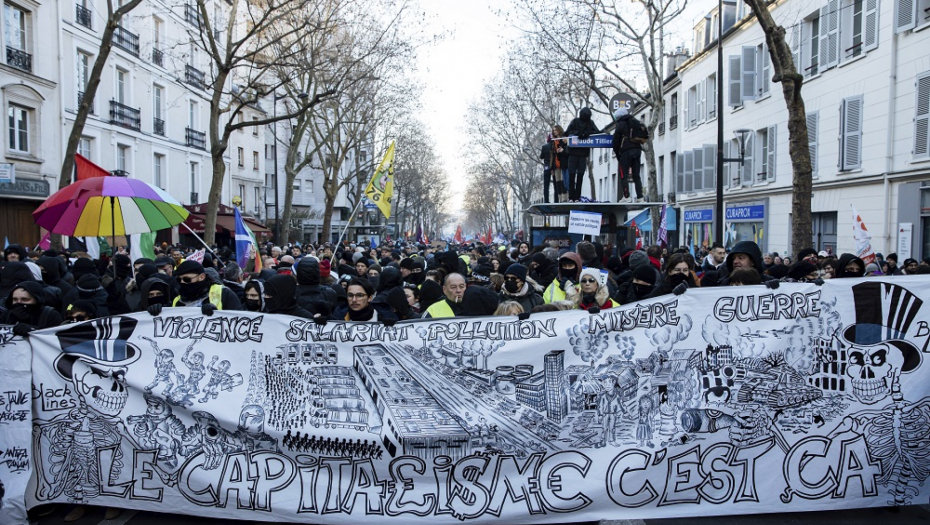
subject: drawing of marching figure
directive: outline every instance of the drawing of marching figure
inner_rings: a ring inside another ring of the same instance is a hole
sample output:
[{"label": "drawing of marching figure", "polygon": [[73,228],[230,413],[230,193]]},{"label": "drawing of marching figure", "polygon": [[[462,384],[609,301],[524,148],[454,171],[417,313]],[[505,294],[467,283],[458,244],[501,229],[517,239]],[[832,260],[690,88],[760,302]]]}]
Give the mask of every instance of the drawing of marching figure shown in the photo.
[{"label": "drawing of marching figure", "polygon": [[213,356],[210,363],[207,368],[210,370],[210,378],[204,390],[204,394],[202,398],[197,401],[200,403],[205,403],[212,399],[217,399],[220,390],[231,391],[237,386],[243,384],[243,376],[239,373],[231,375],[227,373],[231,365],[228,360],[218,361],[218,356]]},{"label": "drawing of marching figure", "polygon": [[204,354],[198,351],[191,354],[193,347],[201,339],[194,339],[187,348],[181,359],[182,363],[188,367],[188,373],[185,380],[185,374],[179,374],[179,383],[175,389],[169,395],[167,401],[171,404],[187,408],[193,406],[193,400],[196,395],[200,394],[200,382],[206,375],[206,368],[204,365]]},{"label": "drawing of marching figure", "polygon": [[185,445],[189,446],[196,437],[193,432],[188,430],[180,419],[174,415],[171,406],[164,400],[150,393],[145,393],[144,397],[147,406],[146,413],[140,416],[132,415],[126,418],[127,424],[133,425],[133,434],[137,437],[142,448],[158,451],[157,457],[158,461],[174,469],[178,464],[178,455],[184,451]]},{"label": "drawing of marching figure", "polygon": [[56,333],[62,352],[54,361],[54,367],[60,377],[71,382],[70,388],[76,397],[77,407],[48,421],[37,419],[34,424],[34,455],[38,480],[36,498],[42,502],[65,495],[72,502],[83,503],[100,495],[105,486],[111,491],[128,490],[126,486],[115,486],[130,481],[131,471],[124,462],[132,453],[133,448],[140,448],[120,417],[129,397],[126,375],[127,366],[139,359],[141,351],[128,341],[138,321],[127,317],[110,317],[83,323]]},{"label": "drawing of marching figure", "polygon": [[278,451],[278,440],[264,432],[265,414],[264,408],[256,404],[246,404],[241,410],[238,428],[235,435],[242,448],[251,452],[258,450],[269,450]]},{"label": "drawing of marching figure", "polygon": [[162,383],[166,386],[162,393],[162,397],[168,397],[176,383],[171,379],[173,375],[180,384],[183,380],[183,376],[180,375],[173,361],[174,357],[173,351],[169,349],[161,350],[155,341],[147,337],[143,336],[141,338],[149,342],[152,346],[155,353],[155,376],[152,382],[143,389],[145,393],[151,393],[156,386]]},{"label": "drawing of marching figure", "polygon": [[599,395],[596,408],[598,419],[603,428],[603,434],[600,444],[601,447],[608,445],[619,445],[618,436],[618,431],[619,419],[623,412],[623,402],[619,385],[614,378],[609,378],[604,381],[607,383],[606,390]]}]

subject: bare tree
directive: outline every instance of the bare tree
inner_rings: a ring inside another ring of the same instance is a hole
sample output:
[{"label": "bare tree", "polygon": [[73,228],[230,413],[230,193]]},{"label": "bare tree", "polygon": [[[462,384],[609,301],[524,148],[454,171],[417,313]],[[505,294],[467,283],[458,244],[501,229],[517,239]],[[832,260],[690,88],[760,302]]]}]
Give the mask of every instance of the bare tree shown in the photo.
[{"label": "bare tree", "polygon": [[192,44],[205,51],[211,62],[211,74],[205,87],[210,100],[209,134],[212,165],[211,186],[207,201],[204,232],[205,242],[213,244],[215,239],[216,216],[220,203],[226,168],[224,158],[232,131],[253,126],[262,126],[281,120],[293,118],[333,96],[335,89],[322,90],[307,98],[293,112],[253,120],[237,118],[247,106],[257,106],[263,98],[275,92],[287,81],[274,74],[279,68],[294,64],[304,51],[301,41],[310,33],[330,30],[324,9],[309,0],[291,0],[287,2],[275,2],[271,0],[227,0],[228,12],[225,20],[217,19],[207,10],[207,0],[196,0],[200,18],[199,27],[189,30]]},{"label": "bare tree", "polygon": [[448,181],[432,140],[421,131],[427,128],[420,122],[411,118],[403,120],[398,130],[395,166],[394,199],[395,213],[394,217],[395,231],[404,231],[421,224],[428,237],[435,237],[447,216],[443,210],[448,200]]},{"label": "bare tree", "polygon": [[791,48],[785,40],[786,30],[776,23],[768,10],[774,3],[763,0],[745,0],[765,33],[774,73],[773,82],[781,82],[788,115],[789,151],[793,174],[792,211],[792,236],[791,243],[792,253],[796,254],[811,245],[813,233],[811,205],[812,195],[812,164],[810,156],[806,109],[802,94],[803,76],[797,72]]}]

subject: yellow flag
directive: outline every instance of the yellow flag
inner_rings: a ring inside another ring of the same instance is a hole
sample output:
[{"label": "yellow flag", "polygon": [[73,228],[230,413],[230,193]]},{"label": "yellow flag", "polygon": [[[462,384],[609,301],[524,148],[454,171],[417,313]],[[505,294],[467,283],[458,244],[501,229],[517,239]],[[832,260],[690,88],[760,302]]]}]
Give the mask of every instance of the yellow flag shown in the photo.
[{"label": "yellow flag", "polygon": [[375,203],[388,220],[391,216],[391,203],[393,196],[393,188],[395,143],[392,141],[377,170],[374,174],[365,191],[365,195],[371,202]]}]

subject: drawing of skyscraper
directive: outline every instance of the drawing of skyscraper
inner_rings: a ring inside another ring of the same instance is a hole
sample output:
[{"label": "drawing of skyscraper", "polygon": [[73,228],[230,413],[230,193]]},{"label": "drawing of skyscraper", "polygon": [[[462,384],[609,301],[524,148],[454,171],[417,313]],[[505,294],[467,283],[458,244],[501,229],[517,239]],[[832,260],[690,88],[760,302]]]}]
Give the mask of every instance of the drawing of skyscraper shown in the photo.
[{"label": "drawing of skyscraper", "polygon": [[564,351],[558,350],[547,353],[544,357],[544,364],[546,399],[547,417],[552,420],[560,424],[568,412],[568,399],[563,375],[564,369]]}]

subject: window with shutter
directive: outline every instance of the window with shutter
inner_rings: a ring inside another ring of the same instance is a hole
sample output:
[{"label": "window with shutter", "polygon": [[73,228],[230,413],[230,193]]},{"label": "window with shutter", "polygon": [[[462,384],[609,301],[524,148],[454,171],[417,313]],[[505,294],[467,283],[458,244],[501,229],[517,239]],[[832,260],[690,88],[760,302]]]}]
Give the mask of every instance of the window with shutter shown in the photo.
[{"label": "window with shutter", "polygon": [[689,109],[692,103],[691,88],[686,92],[685,99],[683,106],[683,125],[686,130],[691,128]]},{"label": "window with shutter", "polygon": [[925,158],[930,156],[930,71],[918,77],[916,83],[916,101],[914,157],[919,158]]},{"label": "window with shutter", "polygon": [[693,156],[691,151],[686,151],[681,154],[684,158],[684,169],[683,173],[684,183],[684,193],[693,193]]},{"label": "window with shutter", "polygon": [[802,47],[802,56],[806,55],[803,72],[805,76],[813,76],[819,73],[821,55],[820,36],[820,18],[817,14],[806,24],[804,29],[807,33],[807,45]]},{"label": "window with shutter", "polygon": [[916,27],[917,13],[917,0],[895,0],[895,32],[898,33],[912,29]]},{"label": "window with shutter", "polygon": [[700,148],[692,150],[693,162],[693,192],[699,192],[704,190],[703,177],[704,162],[703,157],[703,149]]},{"label": "window with shutter", "polygon": [[810,112],[806,115],[809,146],[809,150],[811,162],[812,173],[812,177],[817,177],[818,153],[818,149],[817,136],[819,124],[819,112]]},{"label": "window with shutter", "polygon": [[878,23],[879,21],[878,0],[865,0],[864,30],[864,49],[867,51],[878,47],[878,36],[879,28]]},{"label": "window with shutter", "polygon": [[821,70],[836,66],[839,60],[839,31],[840,9],[839,0],[830,0],[825,6],[821,8],[820,21],[820,41],[821,49],[820,54],[821,58],[820,63],[822,65]]},{"label": "window with shutter", "polygon": [[767,139],[768,143],[767,150],[768,159],[767,160],[766,179],[769,183],[775,181],[776,171],[776,166],[777,126],[773,125],[767,129]]},{"label": "window with shutter", "polygon": [[798,72],[802,72],[803,69],[801,63],[802,51],[802,28],[809,22],[805,21],[801,23],[792,24],[791,29],[790,47],[791,49],[793,62],[795,67]]},{"label": "window with shutter", "polygon": [[[683,154],[678,156],[675,160],[676,178],[676,192],[680,194],[684,192],[684,158]],[[674,157],[674,151],[673,154]]]},{"label": "window with shutter", "polygon": [[706,91],[707,82],[705,78],[698,85],[698,116],[699,122],[703,122],[707,120],[707,115],[706,108],[707,110]]},{"label": "window with shutter", "polygon": [[742,67],[741,86],[741,96],[742,100],[752,100],[756,98],[756,57],[756,48],[753,46],[744,46],[742,49],[741,63]]},{"label": "window with shutter", "polygon": [[715,145],[703,144],[704,170],[704,190],[709,191],[716,189],[716,164],[717,158]]},{"label": "window with shutter", "polygon": [[716,75],[710,75],[707,80],[707,89],[706,102],[708,110],[707,113],[708,119],[712,119],[716,117],[717,90],[716,83]]},{"label": "window with shutter", "polygon": [[754,177],[754,169],[753,158],[754,146],[753,133],[749,133],[745,135],[746,139],[744,148],[745,152],[744,157],[744,162],[741,169],[741,184],[747,186],[752,184]]},{"label": "window with shutter", "polygon": [[742,104],[740,78],[741,80],[741,57],[738,55],[732,55],[728,57],[729,61],[728,94],[728,104],[734,107],[741,106]]},{"label": "window with shutter", "polygon": [[855,170],[861,167],[861,141],[862,119],[863,100],[862,95],[845,99],[841,105],[840,134],[840,161],[839,166],[841,171]]},{"label": "window with shutter", "polygon": [[768,128],[756,131],[756,138],[758,150],[758,156],[757,154],[759,168],[755,175],[755,183],[761,183],[767,181],[767,174],[769,167],[768,144]]},{"label": "window with shutter", "polygon": [[763,96],[768,94],[770,90],[770,80],[771,76],[770,69],[770,57],[767,46],[766,44],[762,44],[757,47],[758,52],[757,63],[758,70],[757,73],[757,88],[759,96]]},{"label": "window with shutter", "polygon": [[[731,166],[733,163],[724,161],[723,166],[723,176],[724,188],[728,188],[739,184],[731,180],[732,174]],[[732,150],[730,141],[725,141],[723,145],[723,156],[725,159],[732,158],[731,155]]]}]

